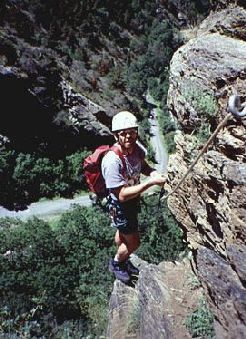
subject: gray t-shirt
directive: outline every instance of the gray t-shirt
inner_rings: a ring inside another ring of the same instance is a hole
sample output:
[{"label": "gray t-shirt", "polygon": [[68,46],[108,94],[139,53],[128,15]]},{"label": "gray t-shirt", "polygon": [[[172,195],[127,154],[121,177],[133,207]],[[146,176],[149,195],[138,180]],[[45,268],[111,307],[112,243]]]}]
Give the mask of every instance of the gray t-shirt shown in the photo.
[{"label": "gray t-shirt", "polygon": [[139,208],[139,197],[120,203],[116,196],[110,190],[124,185],[131,186],[140,183],[140,175],[144,161],[145,151],[137,144],[132,154],[124,155],[125,165],[125,169],[121,158],[113,151],[109,151],[103,158],[101,166],[102,174],[105,180],[106,186],[109,190],[108,208],[111,219],[112,225],[117,228],[120,232],[127,233],[131,233],[136,231],[138,226],[137,215]]},{"label": "gray t-shirt", "polygon": [[103,176],[105,180],[106,186],[108,189],[115,188],[125,185],[130,186],[140,183],[140,175],[142,167],[144,156],[144,151],[137,143],[133,153],[128,155],[123,155],[124,157],[126,167],[126,171],[123,171],[124,167],[122,161],[118,155],[114,151],[109,151],[103,158],[101,166]]}]

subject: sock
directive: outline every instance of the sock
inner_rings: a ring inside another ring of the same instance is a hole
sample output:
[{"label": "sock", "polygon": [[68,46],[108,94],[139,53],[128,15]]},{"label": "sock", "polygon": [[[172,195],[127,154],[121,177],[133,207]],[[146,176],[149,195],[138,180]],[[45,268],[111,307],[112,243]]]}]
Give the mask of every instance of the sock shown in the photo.
[{"label": "sock", "polygon": [[117,255],[115,255],[114,260],[115,262],[119,262]]}]

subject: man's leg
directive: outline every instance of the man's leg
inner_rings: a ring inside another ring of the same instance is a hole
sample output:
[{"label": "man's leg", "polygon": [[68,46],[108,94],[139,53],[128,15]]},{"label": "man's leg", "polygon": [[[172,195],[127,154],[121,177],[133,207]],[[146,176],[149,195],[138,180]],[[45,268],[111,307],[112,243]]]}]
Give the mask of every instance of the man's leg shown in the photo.
[{"label": "man's leg", "polygon": [[129,234],[124,234],[121,232],[117,231],[115,236],[115,240],[116,244],[118,247],[117,253],[116,255],[119,262],[124,262],[129,258],[130,254],[134,252],[140,245],[140,239],[139,232],[137,231],[133,233]]},{"label": "man's leg", "polygon": [[119,232],[119,230],[117,230],[115,234],[115,241],[117,248],[118,250],[118,248],[122,243]]},{"label": "man's leg", "polygon": [[124,234],[118,231],[117,231],[115,235],[115,241],[118,248],[115,258],[110,261],[109,266],[109,270],[114,273],[116,278],[124,282],[129,282],[131,277],[130,274],[137,274],[139,273],[138,269],[134,267],[128,259],[131,253],[132,253],[139,247],[140,243],[140,239],[138,230],[130,234]]}]

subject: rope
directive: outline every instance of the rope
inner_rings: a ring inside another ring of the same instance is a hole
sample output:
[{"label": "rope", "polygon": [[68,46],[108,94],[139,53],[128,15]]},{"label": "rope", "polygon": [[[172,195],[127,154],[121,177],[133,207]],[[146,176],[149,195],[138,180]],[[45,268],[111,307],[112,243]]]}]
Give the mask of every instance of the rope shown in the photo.
[{"label": "rope", "polygon": [[158,202],[157,211],[159,213],[161,201],[166,199],[171,195],[178,190],[179,186],[180,187],[199,160],[206,151],[211,142],[212,142],[219,132],[226,124],[229,119],[233,117],[237,118],[238,119],[246,116],[246,102],[242,103],[241,102],[240,98],[237,94],[237,91],[233,88],[232,87],[233,93],[234,94],[230,96],[228,102],[228,112],[229,112],[219,124],[215,130],[209,138],[196,158],[193,162],[188,169],[186,173],[181,179],[174,189],[165,196],[163,196],[164,194],[164,187],[163,185],[159,194],[159,198]]},{"label": "rope", "polygon": [[209,138],[196,158],[193,162],[188,169],[186,173],[182,178],[174,189],[165,196],[164,196],[161,198],[160,199],[161,201],[166,199],[175,192],[176,192],[179,187],[180,187],[199,160],[205,152],[206,152],[209,145],[214,139],[222,128],[226,125],[227,122],[233,115],[230,113],[229,112],[219,124],[213,133]]}]

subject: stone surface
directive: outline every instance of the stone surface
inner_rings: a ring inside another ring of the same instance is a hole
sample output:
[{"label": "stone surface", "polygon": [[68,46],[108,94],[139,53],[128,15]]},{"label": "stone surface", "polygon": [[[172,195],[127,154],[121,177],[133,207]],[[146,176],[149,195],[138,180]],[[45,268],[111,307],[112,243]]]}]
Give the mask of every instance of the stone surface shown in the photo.
[{"label": "stone surface", "polygon": [[[78,42],[72,27],[59,27],[62,21],[57,18],[57,33],[53,32],[51,26],[45,24],[45,20],[40,19],[37,9],[40,4],[33,4],[26,2],[3,0],[0,5],[0,90],[2,94],[2,106],[8,107],[8,118],[5,116],[1,118],[1,139],[7,138],[16,146],[20,145],[23,135],[19,136],[12,123],[14,119],[28,140],[21,150],[30,151],[24,148],[29,144],[35,144],[34,139],[43,145],[50,145],[50,140],[41,141],[48,130],[57,139],[61,138],[70,148],[77,144],[77,148],[85,146],[94,147],[104,143],[112,143],[114,140],[109,130],[112,116],[122,107],[130,109],[133,99],[118,90],[111,92],[107,77],[112,65],[121,65],[126,57],[124,49],[105,37],[105,41],[100,41],[104,36],[95,36],[93,41],[93,32],[87,34],[82,33]],[[22,110],[23,119],[17,120],[17,110]],[[39,125],[40,135],[37,135],[35,122]],[[101,47],[95,52],[95,41]],[[118,38],[119,43],[128,36]],[[14,91],[15,102],[11,102]],[[74,49],[76,45],[77,50],[76,55]],[[25,128],[28,123],[31,128]],[[30,132],[33,128],[33,136]],[[31,112],[35,112],[35,117]],[[70,34],[67,29],[71,30]]]},{"label": "stone surface", "polygon": [[140,269],[140,273],[138,281],[132,286],[128,286],[118,281],[115,281],[109,304],[110,309],[107,333],[107,338],[114,339],[120,338],[137,339],[169,339],[192,339],[185,325],[186,318],[197,308],[202,291],[199,285],[192,286],[194,274],[188,259],[178,262],[163,262],[158,265],[149,264],[134,256],[134,262]]},{"label": "stone surface", "polygon": [[[203,247],[200,247],[197,255],[197,262],[198,274],[205,287],[210,298],[213,310],[217,319],[222,326],[223,330],[223,338],[236,338],[241,339],[245,338],[246,308],[246,292],[237,274],[233,269],[229,262],[213,251]],[[242,258],[238,255],[236,258],[245,260],[245,252]],[[221,337],[220,333],[217,337]]]},{"label": "stone surface", "polygon": [[[208,150],[193,169],[191,173],[182,185],[168,200],[169,207],[184,228],[189,245],[197,255],[196,267],[198,274],[207,293],[207,299],[216,317],[216,338],[244,338],[246,332],[245,283],[245,272],[246,178],[246,147],[245,118],[239,120],[229,119],[227,124],[219,133],[215,141],[209,146]],[[211,133],[227,112],[227,101],[235,88],[244,102],[246,97],[245,74],[245,58],[246,54],[245,29],[246,12],[243,8],[233,7],[212,14],[202,23],[197,31],[197,37],[192,39],[175,53],[171,63],[168,103],[170,111],[177,121],[180,129],[175,138],[177,148],[175,153],[169,158],[168,179],[167,190],[171,192],[190,166]],[[207,125],[206,139],[202,139],[198,129]]]}]

